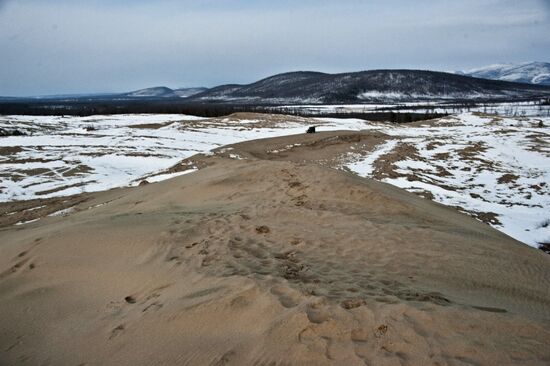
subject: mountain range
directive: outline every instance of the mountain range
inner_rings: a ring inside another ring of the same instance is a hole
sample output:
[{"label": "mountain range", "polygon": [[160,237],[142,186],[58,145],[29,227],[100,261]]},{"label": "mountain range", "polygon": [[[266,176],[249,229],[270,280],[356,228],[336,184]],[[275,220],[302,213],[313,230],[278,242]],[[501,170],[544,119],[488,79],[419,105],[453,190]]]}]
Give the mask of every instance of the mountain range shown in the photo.
[{"label": "mountain range", "polygon": [[189,97],[207,90],[208,88],[202,87],[171,89],[167,87],[162,86],[160,87],[155,87],[143,89],[127,93],[120,94],[120,96],[133,97],[156,98],[163,97],[179,98],[177,97],[184,98]]},{"label": "mountain range", "polygon": [[[249,84],[230,84],[217,86],[210,89],[203,87],[173,89],[163,86],[149,88],[123,93],[48,96],[18,99],[45,101],[74,102],[157,100],[181,103],[221,103],[266,105],[305,104],[343,104],[416,102],[437,101],[499,101],[530,100],[550,97],[550,63],[531,62],[514,65],[496,65],[464,72],[451,73],[419,70],[377,70],[332,74],[308,71],[301,71],[278,74]],[[6,103],[15,101],[19,98],[0,98]]]}]

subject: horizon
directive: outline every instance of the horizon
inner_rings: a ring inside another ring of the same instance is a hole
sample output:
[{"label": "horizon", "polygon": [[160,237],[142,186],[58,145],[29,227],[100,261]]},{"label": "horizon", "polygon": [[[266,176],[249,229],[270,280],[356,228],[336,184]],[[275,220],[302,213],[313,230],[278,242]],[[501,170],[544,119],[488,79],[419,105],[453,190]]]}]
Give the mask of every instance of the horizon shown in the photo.
[{"label": "horizon", "polygon": [[[202,88],[209,89],[225,85],[247,85],[279,75],[291,73],[305,73],[309,72],[314,73],[319,73],[331,75],[351,73],[356,73],[372,71],[423,71],[438,72],[461,75],[461,76],[472,77],[469,75],[462,75],[457,72],[467,72],[474,71],[479,68],[464,70],[447,71],[443,70],[415,69],[397,68],[390,69],[386,68],[380,68],[378,69],[369,69],[336,73],[331,73],[315,70],[293,70],[270,75],[251,81],[248,83],[232,83],[220,84],[207,87],[202,85],[179,86],[161,85],[145,86],[141,88],[130,90],[108,91],[101,91],[86,93],[87,92],[64,93],[59,93],[35,95],[24,95],[20,96],[0,95],[0,98],[22,98],[20,99],[31,98],[58,97],[69,96],[91,96],[112,95],[116,95],[135,92],[143,90],[158,88],[167,88],[173,90],[183,89]],[[484,66],[483,68],[488,68],[493,66],[516,65],[535,63],[549,63],[542,61],[524,61],[526,62],[510,63],[496,63]]]},{"label": "horizon", "polygon": [[56,0],[38,1],[0,0],[0,43],[5,55],[0,61],[0,96],[23,97],[80,94],[122,93],[157,86],[165,86],[170,88],[211,87],[227,84],[247,84],[277,74],[299,70],[335,73],[388,69],[428,70],[446,72],[469,70],[489,65],[516,63],[550,59],[550,40],[544,35],[550,33],[550,2],[543,0],[528,0],[521,4],[508,0],[463,1],[459,4],[449,1],[434,3],[425,0],[412,4],[403,0],[363,2],[352,0],[338,2],[305,0],[297,4],[286,0],[273,4],[264,0],[252,1],[232,0],[221,3],[164,0],[150,4],[142,0],[110,2],[105,0],[81,1]]}]

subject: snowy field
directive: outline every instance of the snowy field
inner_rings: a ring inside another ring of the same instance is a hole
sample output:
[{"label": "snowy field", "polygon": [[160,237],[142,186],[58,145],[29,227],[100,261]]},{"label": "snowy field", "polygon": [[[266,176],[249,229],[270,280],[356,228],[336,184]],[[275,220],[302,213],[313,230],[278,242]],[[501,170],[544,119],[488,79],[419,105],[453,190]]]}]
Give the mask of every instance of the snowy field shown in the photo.
[{"label": "snowy field", "polygon": [[[277,119],[270,124],[265,121],[225,118],[206,119],[182,115],[115,115],[111,116],[71,117],[30,116],[0,116],[0,128],[9,131],[18,130],[26,135],[0,137],[0,202],[45,198],[109,189],[115,187],[138,184],[144,176],[150,181],[170,178],[170,176],[150,177],[150,175],[173,166],[181,160],[198,153],[204,153],[221,146],[247,140],[301,133],[305,132],[311,120],[296,118],[290,122]],[[363,121],[345,120],[338,123],[324,121],[322,129],[328,130],[342,128],[359,129]]]},{"label": "snowy field", "polygon": [[[515,118],[503,118],[466,113],[423,124],[379,127],[381,131],[393,137],[366,156],[351,153],[343,159],[343,166],[361,176],[374,178],[422,195],[443,204],[457,207],[511,236],[532,246],[550,242],[550,127],[550,119]],[[544,127],[538,127],[541,120]]]},{"label": "snowy field", "polygon": [[370,130],[382,132],[388,136],[383,144],[367,147],[368,153],[350,152],[338,158],[337,168],[350,170],[359,175],[380,180],[446,205],[454,206],[517,239],[533,247],[550,242],[550,124],[550,118],[508,118],[471,113],[462,113],[437,120],[404,125],[398,125],[352,119],[325,118],[312,120],[298,117],[269,116],[254,120],[254,115],[206,119],[182,115],[127,115],[82,117],[0,116],[0,130],[18,131],[25,135],[0,137],[0,202],[62,196],[137,184],[144,178],[152,182],[176,176],[162,172],[182,160],[198,153],[206,153],[221,146],[247,140],[302,133],[313,123],[321,130]]}]

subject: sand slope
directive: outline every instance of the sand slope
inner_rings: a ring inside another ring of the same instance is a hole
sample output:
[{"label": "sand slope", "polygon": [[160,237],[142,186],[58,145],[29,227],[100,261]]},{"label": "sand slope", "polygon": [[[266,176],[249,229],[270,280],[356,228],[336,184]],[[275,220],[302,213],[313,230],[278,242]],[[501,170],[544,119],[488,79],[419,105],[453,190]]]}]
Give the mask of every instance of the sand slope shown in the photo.
[{"label": "sand slope", "polygon": [[[550,256],[532,249],[463,214],[388,185],[320,166],[312,161],[317,144],[302,148],[301,156],[265,160],[260,148],[270,146],[270,140],[237,145],[232,152],[248,159],[238,160],[217,156],[201,158],[205,167],[197,172],[155,184],[91,194],[66,217],[47,217],[28,225],[3,227],[0,232],[0,365],[340,365],[545,365],[550,363]],[[327,136],[291,137],[293,142]]]}]

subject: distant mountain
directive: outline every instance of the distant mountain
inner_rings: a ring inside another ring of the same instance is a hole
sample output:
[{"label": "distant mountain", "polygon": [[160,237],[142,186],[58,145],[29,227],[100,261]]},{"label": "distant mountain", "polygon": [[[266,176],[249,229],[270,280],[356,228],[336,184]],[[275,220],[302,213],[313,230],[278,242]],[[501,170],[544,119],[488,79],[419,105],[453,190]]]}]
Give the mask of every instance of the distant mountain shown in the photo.
[{"label": "distant mountain", "polygon": [[525,62],[527,63],[511,64],[497,64],[484,67],[467,71],[456,72],[459,74],[480,78],[496,80],[508,81],[535,84],[544,85],[550,85],[550,63],[540,62]]},{"label": "distant mountain", "polygon": [[185,100],[199,102],[220,102],[270,104],[297,104],[387,102],[406,102],[436,100],[507,100],[540,97],[550,97],[550,87],[545,86],[480,79],[466,76],[440,72],[412,70],[374,70],[358,72],[337,74],[329,74],[317,72],[292,72],[272,76],[248,85],[224,85],[213,88],[188,98]]},{"label": "distant mountain", "polygon": [[121,94],[120,96],[132,97],[147,98],[170,97],[178,97],[172,89],[165,87],[152,87],[150,88],[142,89],[127,93]]},{"label": "distant mountain", "polygon": [[128,93],[121,94],[120,96],[142,98],[182,98],[189,97],[207,90],[207,88],[201,87],[191,88],[187,88],[171,89],[167,87],[153,87],[139,90]]}]

